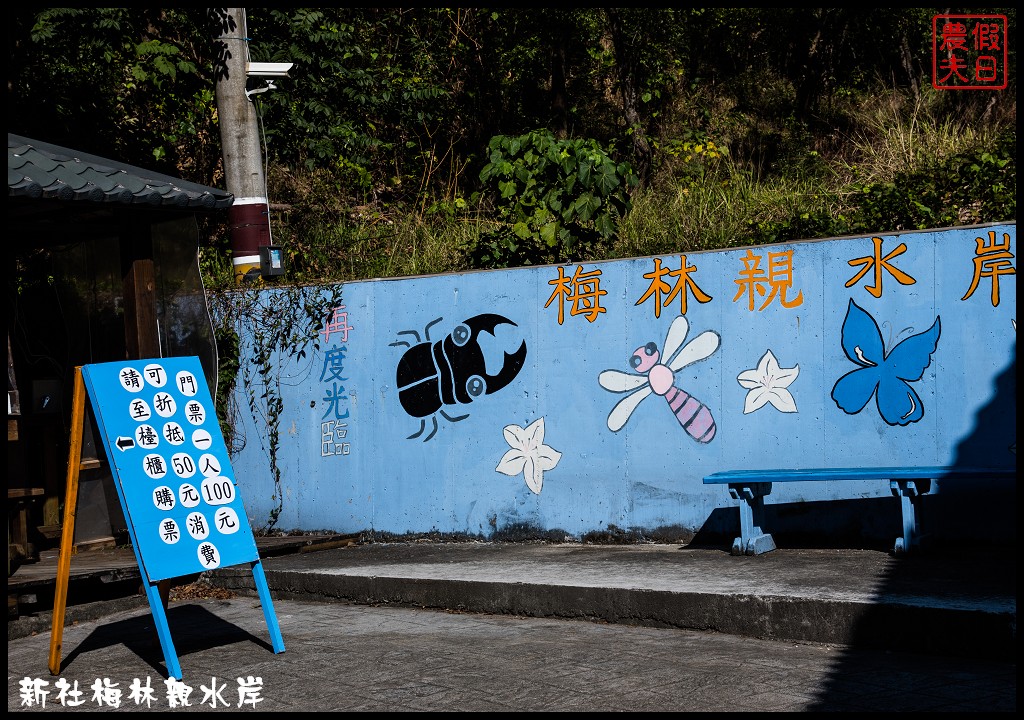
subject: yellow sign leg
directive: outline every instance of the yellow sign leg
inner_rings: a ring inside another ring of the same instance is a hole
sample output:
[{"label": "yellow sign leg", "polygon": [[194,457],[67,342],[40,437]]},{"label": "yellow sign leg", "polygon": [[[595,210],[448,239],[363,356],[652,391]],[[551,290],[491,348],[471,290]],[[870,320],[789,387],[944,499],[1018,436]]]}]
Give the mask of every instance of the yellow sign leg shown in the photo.
[{"label": "yellow sign leg", "polygon": [[76,367],[75,372],[72,411],[72,423],[67,474],[62,535],[56,579],[49,658],[48,664],[51,675],[59,675],[62,652],[62,640],[73,542],[78,490],[85,408],[85,392],[82,376],[81,367]]}]

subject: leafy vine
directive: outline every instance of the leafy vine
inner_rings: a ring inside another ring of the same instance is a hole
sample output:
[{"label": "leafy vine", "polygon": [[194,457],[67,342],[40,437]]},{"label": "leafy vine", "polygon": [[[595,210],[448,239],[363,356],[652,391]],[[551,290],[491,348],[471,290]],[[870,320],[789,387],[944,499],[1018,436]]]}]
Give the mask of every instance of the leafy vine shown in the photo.
[{"label": "leafy vine", "polygon": [[285,406],[281,391],[282,383],[295,378],[283,374],[287,365],[300,363],[309,356],[306,373],[320,347],[320,334],[335,308],[342,303],[342,284],[325,287],[280,286],[273,288],[242,288],[211,294],[209,300],[218,347],[217,411],[230,454],[235,455],[245,447],[246,439],[239,420],[238,397],[243,393],[262,448],[268,459],[274,487],[274,505],[262,529],[268,533],[276,526],[283,508],[281,469],[278,459],[280,447],[280,418]]}]

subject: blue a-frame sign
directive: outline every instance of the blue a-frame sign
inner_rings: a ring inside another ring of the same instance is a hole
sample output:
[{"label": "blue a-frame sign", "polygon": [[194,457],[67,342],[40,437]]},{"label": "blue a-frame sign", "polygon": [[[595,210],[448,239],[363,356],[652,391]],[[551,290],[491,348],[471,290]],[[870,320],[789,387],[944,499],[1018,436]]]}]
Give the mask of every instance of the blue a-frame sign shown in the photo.
[{"label": "blue a-frame sign", "polygon": [[180,667],[157,586],[160,581],[246,563],[251,566],[275,654],[285,649],[253,534],[242,503],[212,399],[198,357],[177,357],[84,365],[81,370],[107,456],[170,676],[181,680]]}]

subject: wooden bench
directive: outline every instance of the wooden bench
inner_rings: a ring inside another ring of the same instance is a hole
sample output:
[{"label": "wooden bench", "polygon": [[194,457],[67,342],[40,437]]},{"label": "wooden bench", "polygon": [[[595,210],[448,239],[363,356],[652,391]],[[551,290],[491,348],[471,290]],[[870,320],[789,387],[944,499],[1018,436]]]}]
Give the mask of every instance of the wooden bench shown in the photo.
[{"label": "wooden bench", "polygon": [[1016,477],[1016,469],[948,466],[816,468],[754,470],[740,470],[717,472],[703,478],[704,485],[727,484],[731,497],[739,500],[741,534],[733,541],[731,551],[732,555],[757,555],[776,549],[773,537],[762,529],[764,517],[764,497],[770,494],[774,482],[812,482],[854,480],[877,480],[888,482],[892,493],[900,499],[902,515],[902,535],[895,540],[895,553],[903,553],[919,546],[920,540],[917,517],[920,497],[933,491],[933,481]]}]

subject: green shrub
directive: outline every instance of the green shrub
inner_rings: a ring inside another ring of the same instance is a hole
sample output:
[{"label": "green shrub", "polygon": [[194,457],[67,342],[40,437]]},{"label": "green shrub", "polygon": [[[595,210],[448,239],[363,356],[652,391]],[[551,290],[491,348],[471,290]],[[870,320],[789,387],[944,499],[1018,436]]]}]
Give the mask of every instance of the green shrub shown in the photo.
[{"label": "green shrub", "polygon": [[485,193],[492,200],[499,224],[497,228],[484,232],[470,254],[475,267],[501,267],[563,261],[592,254],[596,244],[614,237],[618,221],[630,208],[629,191],[640,183],[628,163],[618,163],[594,140],[558,140],[546,129],[515,137],[499,135],[489,141],[489,161],[479,174]]}]

